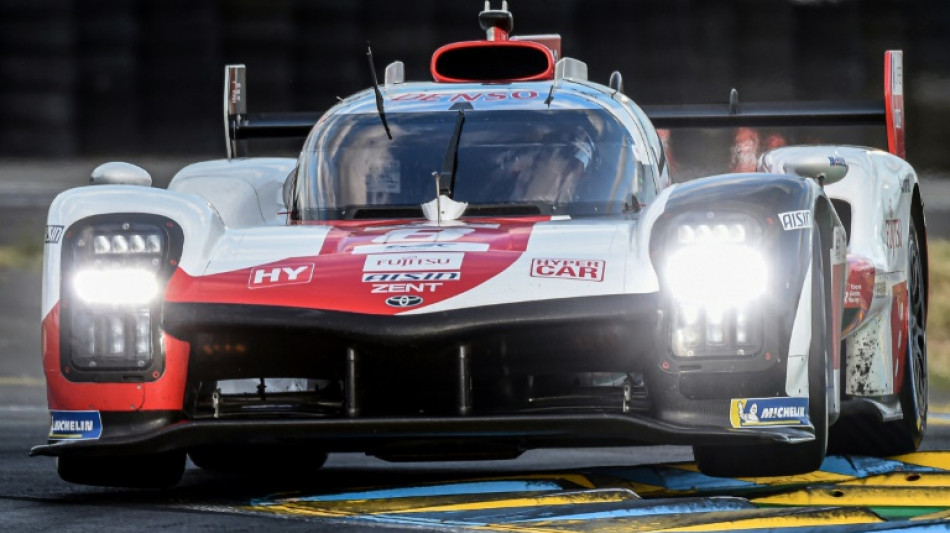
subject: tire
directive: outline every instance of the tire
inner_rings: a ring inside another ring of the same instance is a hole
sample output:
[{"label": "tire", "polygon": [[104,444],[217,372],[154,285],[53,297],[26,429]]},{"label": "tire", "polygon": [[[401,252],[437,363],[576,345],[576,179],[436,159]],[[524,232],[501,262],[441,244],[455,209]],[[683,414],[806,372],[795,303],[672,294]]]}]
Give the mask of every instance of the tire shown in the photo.
[{"label": "tire", "polygon": [[88,485],[114,487],[163,489],[176,485],[183,475],[185,464],[185,452],[165,452],[167,453],[133,456],[98,456],[90,457],[64,456],[58,457],[56,462],[58,475],[67,482]]},{"label": "tire", "polygon": [[196,448],[189,451],[189,457],[195,465],[202,469],[231,474],[245,474],[277,476],[314,472],[324,465],[328,454],[307,446],[297,445],[231,445],[227,446],[204,447]]},{"label": "tire", "polygon": [[919,245],[919,235],[913,218],[911,218],[907,248],[908,252],[908,303],[909,307],[908,344],[899,398],[903,413],[902,419],[884,423],[879,416],[860,414],[841,419],[832,432],[832,449],[834,453],[867,455],[882,457],[909,453],[918,449],[926,431],[928,406],[926,325],[926,284],[923,261]]},{"label": "tire", "polygon": [[809,383],[809,415],[815,430],[815,440],[797,444],[764,444],[738,447],[694,446],[693,451],[699,470],[704,474],[717,477],[747,477],[795,475],[814,471],[820,468],[827,451],[829,425],[827,395],[830,332],[832,328],[830,266],[826,262],[819,232],[815,231],[813,241],[811,302],[819,304],[812,309],[812,336],[808,361]]}]

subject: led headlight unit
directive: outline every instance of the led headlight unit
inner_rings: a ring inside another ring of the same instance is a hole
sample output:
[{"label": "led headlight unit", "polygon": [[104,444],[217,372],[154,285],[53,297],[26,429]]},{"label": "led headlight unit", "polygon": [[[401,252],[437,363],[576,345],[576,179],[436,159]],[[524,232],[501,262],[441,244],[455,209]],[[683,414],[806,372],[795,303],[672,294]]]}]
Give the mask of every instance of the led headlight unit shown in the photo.
[{"label": "led headlight unit", "polygon": [[162,362],[161,337],[157,322],[161,307],[161,293],[180,257],[182,242],[180,226],[164,217],[140,214],[121,215],[116,214],[91,217],[78,222],[69,228],[63,240],[63,254],[61,304],[61,358],[65,375],[74,380],[99,381],[124,380],[137,375],[142,379],[153,379]]},{"label": "led headlight unit", "polygon": [[762,247],[762,228],[752,217],[739,213],[700,213],[681,216],[674,220],[666,233],[663,273],[672,308],[670,341],[674,355],[682,357],[751,355],[761,345],[760,299],[768,287],[769,271]]}]

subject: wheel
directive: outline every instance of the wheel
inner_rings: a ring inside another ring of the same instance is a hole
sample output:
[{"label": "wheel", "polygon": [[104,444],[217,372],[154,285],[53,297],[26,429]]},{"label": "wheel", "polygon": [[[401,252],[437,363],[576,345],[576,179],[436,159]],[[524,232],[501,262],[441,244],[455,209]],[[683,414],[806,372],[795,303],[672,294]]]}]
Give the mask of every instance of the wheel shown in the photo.
[{"label": "wheel", "polygon": [[917,450],[926,431],[928,404],[926,327],[926,284],[923,261],[920,251],[918,231],[912,217],[907,246],[908,260],[907,275],[909,315],[908,326],[908,342],[903,377],[898,398],[904,415],[899,421],[883,422],[878,415],[852,415],[839,421],[832,433],[832,450],[837,453],[883,456],[899,455]]},{"label": "wheel", "polygon": [[167,488],[176,485],[180,480],[184,471],[185,461],[185,452],[166,452],[166,453],[132,456],[104,456],[98,457],[64,456],[58,457],[56,462],[58,475],[67,482],[87,485],[134,488]]},{"label": "wheel", "polygon": [[327,453],[301,445],[231,445],[193,448],[189,452],[189,456],[194,464],[200,468],[225,473],[240,473],[277,475],[303,473],[317,471],[327,459]]},{"label": "wheel", "polygon": [[808,361],[809,383],[809,416],[815,429],[815,440],[797,444],[765,444],[737,447],[694,446],[693,451],[699,470],[706,475],[720,477],[748,477],[793,475],[815,471],[821,466],[827,450],[829,425],[827,395],[830,332],[832,327],[830,269],[824,257],[820,235],[817,230],[813,235],[812,276],[812,336]]}]

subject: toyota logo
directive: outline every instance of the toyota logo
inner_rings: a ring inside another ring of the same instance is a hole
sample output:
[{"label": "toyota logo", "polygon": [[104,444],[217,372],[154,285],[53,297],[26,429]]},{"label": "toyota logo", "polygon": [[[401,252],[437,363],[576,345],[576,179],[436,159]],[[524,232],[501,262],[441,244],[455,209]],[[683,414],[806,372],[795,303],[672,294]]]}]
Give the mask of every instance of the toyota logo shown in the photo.
[{"label": "toyota logo", "polygon": [[397,296],[393,296],[386,299],[385,303],[390,306],[401,308],[417,306],[423,303],[423,298],[413,295],[401,295]]}]

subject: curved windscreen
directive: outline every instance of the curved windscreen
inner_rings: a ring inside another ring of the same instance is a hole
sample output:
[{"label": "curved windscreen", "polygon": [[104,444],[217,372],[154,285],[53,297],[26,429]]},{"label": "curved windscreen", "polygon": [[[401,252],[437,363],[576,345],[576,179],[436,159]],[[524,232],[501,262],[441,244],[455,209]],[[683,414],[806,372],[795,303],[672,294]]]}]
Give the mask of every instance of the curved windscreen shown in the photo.
[{"label": "curved windscreen", "polygon": [[566,214],[574,216],[620,214],[633,207],[642,174],[633,152],[633,141],[625,129],[608,113],[599,109],[561,110],[465,111],[461,120],[458,111],[387,114],[393,138],[389,140],[377,114],[342,114],[329,117],[310,141],[301,157],[295,196],[297,217],[304,220],[422,217],[420,205],[435,198],[438,186],[455,200],[469,204],[463,216],[547,215]]}]

